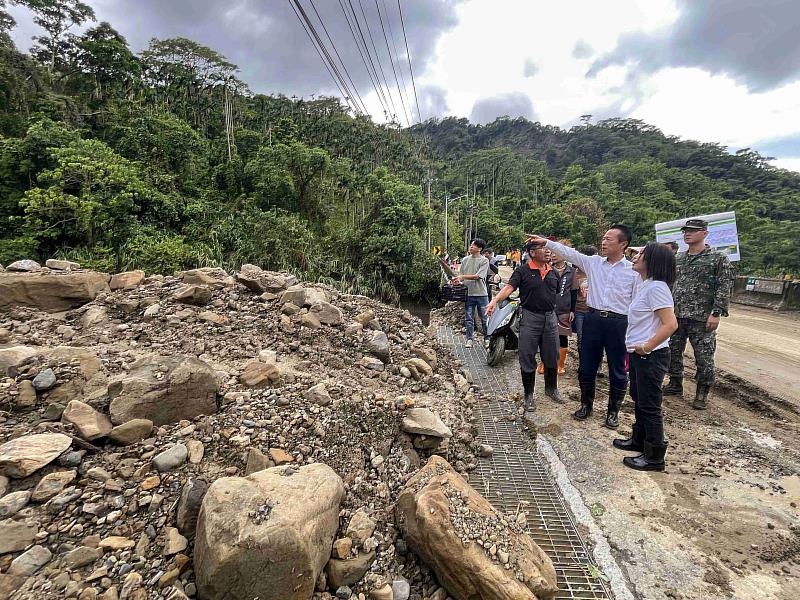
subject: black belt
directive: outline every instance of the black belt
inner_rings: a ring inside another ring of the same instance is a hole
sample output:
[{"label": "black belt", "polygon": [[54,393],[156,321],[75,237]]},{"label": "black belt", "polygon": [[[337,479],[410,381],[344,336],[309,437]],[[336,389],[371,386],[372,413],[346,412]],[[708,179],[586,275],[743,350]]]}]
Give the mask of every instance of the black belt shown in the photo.
[{"label": "black belt", "polygon": [[530,309],[524,306],[522,308],[526,311],[538,314],[545,314],[549,313],[554,312],[554,309],[548,309],[542,310],[534,309]]},{"label": "black belt", "polygon": [[596,314],[603,318],[625,319],[629,318],[626,315],[605,310],[598,310],[589,306],[589,312]]}]

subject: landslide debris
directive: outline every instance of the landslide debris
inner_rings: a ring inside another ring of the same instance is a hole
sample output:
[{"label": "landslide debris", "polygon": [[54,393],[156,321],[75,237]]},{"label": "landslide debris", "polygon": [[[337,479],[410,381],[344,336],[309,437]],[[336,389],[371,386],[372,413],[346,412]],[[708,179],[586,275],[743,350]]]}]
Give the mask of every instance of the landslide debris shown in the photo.
[{"label": "landslide debris", "polygon": [[[7,497],[0,525],[0,589],[16,598],[140,599],[197,597],[206,580],[197,572],[208,564],[228,566],[231,556],[205,552],[198,561],[198,539],[231,525],[264,529],[291,522],[318,533],[326,549],[322,557],[287,540],[310,564],[296,583],[317,598],[447,599],[434,574],[411,552],[395,524],[394,505],[407,482],[432,453],[444,457],[461,473],[476,467],[472,407],[474,397],[457,364],[416,317],[365,297],[344,295],[331,288],[299,282],[291,275],[267,272],[249,264],[235,278],[220,269],[200,269],[169,276],[144,276],[139,271],[118,275],[83,306],[52,312],[54,304],[35,297],[0,310],[0,500]],[[231,513],[217,522],[203,512],[204,496],[266,477],[275,489],[251,505],[215,503]],[[333,474],[321,477],[320,509],[301,512],[288,490],[311,470],[324,466]],[[14,278],[89,274],[71,263],[58,275],[53,268],[13,273]],[[47,287],[23,285],[25,293],[47,294]],[[342,483],[341,498],[336,492],[335,479]],[[207,586],[208,597],[215,597],[214,586]]]}]

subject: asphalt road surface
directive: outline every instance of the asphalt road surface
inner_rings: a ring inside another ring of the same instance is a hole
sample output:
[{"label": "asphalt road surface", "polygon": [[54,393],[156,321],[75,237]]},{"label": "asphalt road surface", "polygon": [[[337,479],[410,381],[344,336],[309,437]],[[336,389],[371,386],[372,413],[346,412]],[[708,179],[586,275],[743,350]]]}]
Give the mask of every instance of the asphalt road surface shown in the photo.
[{"label": "asphalt road surface", "polygon": [[729,317],[722,320],[718,333],[718,345],[716,355],[716,366],[795,404],[800,406],[800,315],[793,313],[780,313],[765,309],[732,304]]}]

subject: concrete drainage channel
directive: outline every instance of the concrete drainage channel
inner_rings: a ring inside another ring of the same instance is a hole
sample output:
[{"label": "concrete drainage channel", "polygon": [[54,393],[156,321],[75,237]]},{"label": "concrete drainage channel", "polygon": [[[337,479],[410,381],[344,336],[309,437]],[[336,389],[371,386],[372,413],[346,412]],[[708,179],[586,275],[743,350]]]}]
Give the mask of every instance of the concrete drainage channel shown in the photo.
[{"label": "concrete drainage channel", "polygon": [[[552,560],[557,573],[560,599],[606,599],[612,597],[606,582],[607,575],[611,574],[617,599],[632,597],[620,579],[622,575],[609,553],[603,552],[602,570],[595,565],[570,513],[561,490],[550,470],[555,454],[545,441],[548,457],[543,455],[542,449],[523,431],[519,419],[511,420],[516,407],[512,402],[503,402],[513,387],[503,368],[487,367],[485,350],[478,343],[471,349],[465,348],[463,336],[455,334],[450,327],[440,326],[437,331],[438,342],[449,348],[472,373],[475,382],[490,398],[478,405],[481,441],[491,445],[494,451],[492,457],[480,460],[477,468],[470,475],[470,482],[497,509],[504,512],[515,512],[523,509],[528,512],[527,532]],[[607,544],[595,524],[587,522],[594,542],[601,541],[607,550]]]}]

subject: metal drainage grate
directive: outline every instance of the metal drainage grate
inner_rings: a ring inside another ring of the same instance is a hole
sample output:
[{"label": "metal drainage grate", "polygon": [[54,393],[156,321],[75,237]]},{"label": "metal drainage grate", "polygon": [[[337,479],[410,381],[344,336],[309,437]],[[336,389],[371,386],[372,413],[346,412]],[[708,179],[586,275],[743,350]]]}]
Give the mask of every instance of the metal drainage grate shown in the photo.
[{"label": "metal drainage grate", "polygon": [[450,327],[440,326],[437,332],[438,342],[448,347],[471,372],[476,383],[488,398],[478,406],[480,422],[480,438],[494,448],[493,457],[479,460],[478,466],[470,475],[470,483],[501,512],[513,512],[525,505],[528,512],[527,533],[550,557],[556,569],[559,592],[555,597],[559,599],[610,599],[611,595],[599,571],[594,567],[587,548],[578,531],[544,458],[524,432],[515,414],[516,407],[513,402],[504,401],[510,392],[521,388],[516,360],[510,355],[497,367],[487,367],[485,349],[478,343],[471,349],[465,348],[463,336],[455,334]]}]

